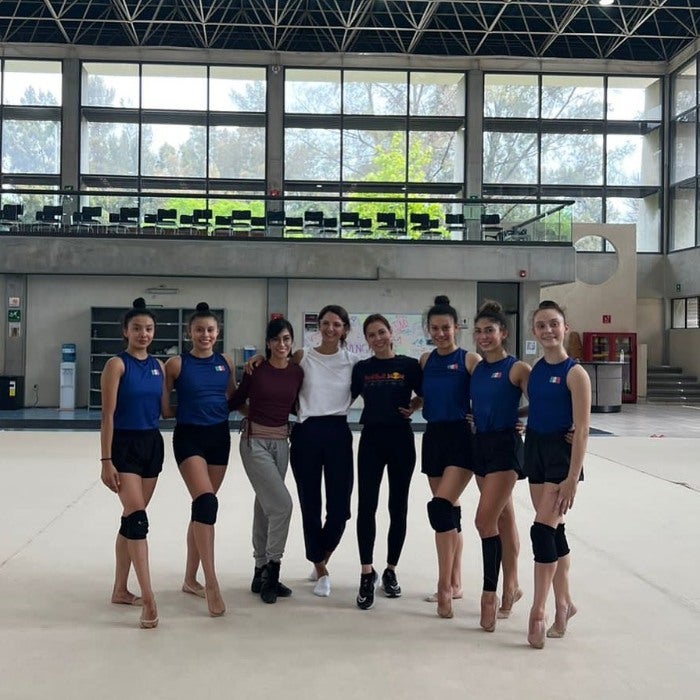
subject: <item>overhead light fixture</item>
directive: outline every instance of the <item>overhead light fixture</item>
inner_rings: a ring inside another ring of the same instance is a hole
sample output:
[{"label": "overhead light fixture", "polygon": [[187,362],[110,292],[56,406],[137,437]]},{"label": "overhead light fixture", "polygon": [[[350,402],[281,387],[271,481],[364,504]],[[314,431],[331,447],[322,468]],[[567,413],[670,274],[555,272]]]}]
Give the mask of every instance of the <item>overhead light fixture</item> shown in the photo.
[{"label": "overhead light fixture", "polygon": [[615,0],[598,0],[599,5],[602,6],[609,6],[613,5]]},{"label": "overhead light fixture", "polygon": [[179,293],[179,288],[169,287],[165,285],[160,285],[156,287],[152,287],[145,289],[146,293],[153,295],[170,295]]}]

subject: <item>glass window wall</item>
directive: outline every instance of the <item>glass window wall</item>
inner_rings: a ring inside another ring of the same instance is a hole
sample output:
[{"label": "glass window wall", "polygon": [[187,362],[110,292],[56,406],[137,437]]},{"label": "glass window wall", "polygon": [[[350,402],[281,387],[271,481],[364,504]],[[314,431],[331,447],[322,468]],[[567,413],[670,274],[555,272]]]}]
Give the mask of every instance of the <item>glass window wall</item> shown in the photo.
[{"label": "glass window wall", "polygon": [[671,83],[672,101],[672,117],[677,116],[696,106],[698,102],[697,67],[697,59],[673,75]]},{"label": "glass window wall", "polygon": [[154,187],[202,192],[202,202],[211,190],[229,190],[234,183],[242,191],[265,191],[266,69],[261,67],[245,67],[167,64],[121,64],[85,62],[82,66],[81,182],[83,187],[96,187],[106,184],[123,187],[137,186],[152,192]]},{"label": "glass window wall", "polygon": [[3,66],[2,101],[3,105],[28,106],[60,106],[62,102],[62,70],[60,61],[22,60],[5,60]]},{"label": "glass window wall", "polygon": [[555,75],[542,75],[541,102],[541,115],[543,119],[603,119],[604,113],[604,94],[603,77],[595,76]]},{"label": "glass window wall", "polygon": [[661,183],[661,126],[662,80],[657,76],[530,75],[486,74],[484,78],[483,194],[571,197],[578,201],[573,211],[574,221],[606,222],[608,214],[617,218],[632,206],[628,203],[622,208],[619,201],[606,205],[607,197],[623,200],[640,199],[634,209],[645,212],[643,233],[638,230],[638,241],[644,250],[660,251],[661,247],[660,211],[648,212],[648,206],[659,206]]},{"label": "glass window wall", "polygon": [[537,75],[527,74],[501,74],[496,73],[484,75],[484,117],[537,119],[539,115],[539,79]]},{"label": "glass window wall", "polygon": [[207,110],[207,70],[206,66],[171,64],[143,64],[142,69],[142,105],[143,109],[164,110]]},{"label": "glass window wall", "polygon": [[407,73],[400,71],[391,72],[383,71],[361,71],[345,70],[343,77],[343,112],[347,114],[368,115],[406,115],[408,106],[408,78]]},{"label": "glass window wall", "polygon": [[211,66],[209,74],[209,111],[232,112],[264,113],[266,109],[266,86],[265,69],[260,67]]},{"label": "glass window wall", "polygon": [[84,62],[82,66],[82,104],[86,106],[109,107],[127,109],[136,109],[140,107],[139,70],[138,64],[96,63]]},{"label": "glass window wall", "polygon": [[322,70],[290,69],[285,71],[285,112],[297,114],[341,114],[341,70]]}]

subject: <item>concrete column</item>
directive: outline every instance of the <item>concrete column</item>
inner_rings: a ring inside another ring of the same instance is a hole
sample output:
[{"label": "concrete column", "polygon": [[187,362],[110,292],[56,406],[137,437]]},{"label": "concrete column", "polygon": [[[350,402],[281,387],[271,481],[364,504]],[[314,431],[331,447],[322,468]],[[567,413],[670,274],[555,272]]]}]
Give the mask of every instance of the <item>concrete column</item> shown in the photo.
[{"label": "concrete column", "polygon": [[[267,67],[267,138],[266,161],[267,195],[275,191],[283,194],[284,161],[284,71],[282,67],[276,64]],[[279,211],[283,209],[282,201],[278,202],[268,202],[268,211]],[[267,235],[282,235],[282,227],[277,231],[268,231]]]},{"label": "concrete column", "polygon": [[[267,314],[268,320],[273,313],[279,313],[283,314],[285,318],[288,318],[288,280],[285,278],[269,278],[267,281]],[[304,329],[299,329],[296,331],[300,338]]]},{"label": "concrete column", "polygon": [[[62,117],[61,140],[61,188],[66,189],[79,189],[80,117],[80,60],[73,58],[63,59]],[[79,206],[77,196],[67,196],[63,198],[64,216],[64,222],[69,223],[72,212],[77,211]]]},{"label": "concrete column", "polygon": [[484,76],[481,70],[468,70],[466,137],[466,196],[481,196],[482,192],[483,131],[483,96]]},{"label": "concrete column", "polygon": [[[2,308],[4,312],[3,334],[3,361],[1,366],[3,375],[18,375],[23,376],[25,372],[25,349],[27,326],[27,303],[26,294],[27,276],[20,274],[5,274],[4,279],[4,301]],[[13,321],[10,326],[9,311],[19,312],[20,321]],[[10,298],[19,299],[19,306],[10,306]]]}]

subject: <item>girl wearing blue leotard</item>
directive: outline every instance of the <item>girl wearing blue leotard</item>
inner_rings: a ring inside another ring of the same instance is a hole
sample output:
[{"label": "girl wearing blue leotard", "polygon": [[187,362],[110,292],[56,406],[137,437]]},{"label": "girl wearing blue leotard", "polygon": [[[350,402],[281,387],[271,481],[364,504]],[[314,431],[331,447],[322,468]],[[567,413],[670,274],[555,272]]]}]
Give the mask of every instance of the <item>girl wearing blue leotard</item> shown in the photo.
[{"label": "girl wearing blue leotard", "polygon": [[[155,332],[155,316],[146,306],[143,298],[134,300],[132,309],[126,313],[122,325],[122,333],[128,344],[125,351],[107,361],[101,374],[101,481],[119,496],[123,511],[115,548],[116,556],[115,581],[111,599],[113,603],[142,606],[139,626],[145,629],[156,628],[158,615],[150,577],[147,540],[148,524],[146,509],[152,497],[163,462],[164,449],[159,427],[164,384],[162,363],[147,353]],[[127,591],[127,581],[132,563],[142,592],[140,598]]]},{"label": "girl wearing blue leotard", "polygon": [[[475,524],[482,540],[483,578],[480,625],[485,631],[494,632],[497,618],[507,618],[514,603],[523,596],[518,584],[517,562],[519,551],[519,540],[512,502],[512,491],[517,479],[522,476],[523,444],[516,427],[521,396],[525,393],[531,366],[507,354],[504,343],[508,335],[507,320],[499,303],[487,301],[481,307],[474,320],[474,336],[477,348],[483,359],[472,371],[471,384],[472,415],[475,428],[475,446],[474,469],[480,494],[475,520]],[[496,592],[501,564],[503,568],[503,585],[502,604],[500,608]]]},{"label": "girl wearing blue leotard", "polygon": [[[166,389],[168,397],[174,387],[177,392],[177,409],[164,408],[164,415],[176,417],[173,444],[175,458],[192,500],[191,516],[187,536],[187,557],[183,592],[206,598],[209,614],[213,617],[223,616],[225,609],[214,567],[214,526],[217,518],[218,504],[217,493],[223,480],[230,453],[229,409],[227,401],[235,389],[233,362],[227,355],[215,352],[214,347],[219,335],[219,322],[206,303],[198,304],[188,323],[188,334],[192,342],[192,351],[169,359],[166,364]],[[196,581],[196,575],[201,561],[205,582],[204,587]]]},{"label": "girl wearing blue leotard", "polygon": [[437,296],[427,316],[427,329],[435,349],[423,355],[420,361],[423,371],[423,415],[427,423],[422,445],[421,471],[427,475],[433,498],[428,504],[429,521],[434,529],[438,559],[438,584],[436,594],[427,598],[437,602],[437,615],[447,619],[453,616],[452,599],[462,597],[461,574],[461,560],[462,546],[460,497],[472,475],[472,437],[467,418],[469,412],[470,376],[480,357],[459,347],[456,341],[458,315],[446,296]]},{"label": "girl wearing blue leotard", "polygon": [[[568,329],[564,312],[554,301],[542,301],[533,316],[533,332],[543,351],[543,357],[534,365],[528,383],[529,411],[525,448],[525,473],[528,478],[535,515],[531,535],[534,557],[534,596],[530,613],[527,640],[532,647],[542,649],[546,637],[564,637],[568,621],[577,611],[570,594],[568,575],[570,563],[570,552],[564,529],[564,516],[574,504],[578,482],[583,478],[583,463],[589,430],[591,398],[590,380],[585,370],[567,355],[563,340]],[[556,613],[553,625],[547,630],[545,610],[550,587],[554,590]],[[566,434],[574,425],[571,445],[566,440]]]}]

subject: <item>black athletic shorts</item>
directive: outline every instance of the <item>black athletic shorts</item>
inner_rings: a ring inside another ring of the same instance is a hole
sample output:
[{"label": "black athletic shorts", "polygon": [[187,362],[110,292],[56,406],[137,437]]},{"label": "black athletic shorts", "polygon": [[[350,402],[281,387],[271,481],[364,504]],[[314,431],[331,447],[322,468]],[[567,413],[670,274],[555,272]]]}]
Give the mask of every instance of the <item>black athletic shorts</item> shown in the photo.
[{"label": "black athletic shorts", "polygon": [[164,458],[164,444],[162,436],[159,430],[120,430],[114,429],[111,450],[112,462],[119,473],[133,473],[145,478],[156,478],[162,470]]},{"label": "black athletic shorts", "polygon": [[464,421],[428,423],[423,437],[421,457],[421,472],[430,477],[440,477],[447,466],[456,466],[468,470],[472,470],[472,456],[473,449],[471,428],[465,419]]},{"label": "black athletic shorts", "polygon": [[179,465],[189,457],[198,456],[204,459],[208,465],[226,466],[229,460],[231,441],[229,425],[227,421],[212,425],[176,424],[173,433],[173,446],[176,463]]},{"label": "black athletic shorts", "polygon": [[[565,439],[566,433],[542,434],[529,429],[526,431],[524,473],[531,484],[542,484],[546,482],[558,484],[567,478],[569,471],[571,455],[571,445]],[[582,469],[579,482],[584,478]]]},{"label": "black athletic shorts", "polygon": [[515,471],[519,479],[524,478],[523,468],[524,454],[523,439],[513,428],[509,430],[480,433],[474,434],[474,461],[473,470],[476,476],[484,477],[492,473],[511,470]]}]

